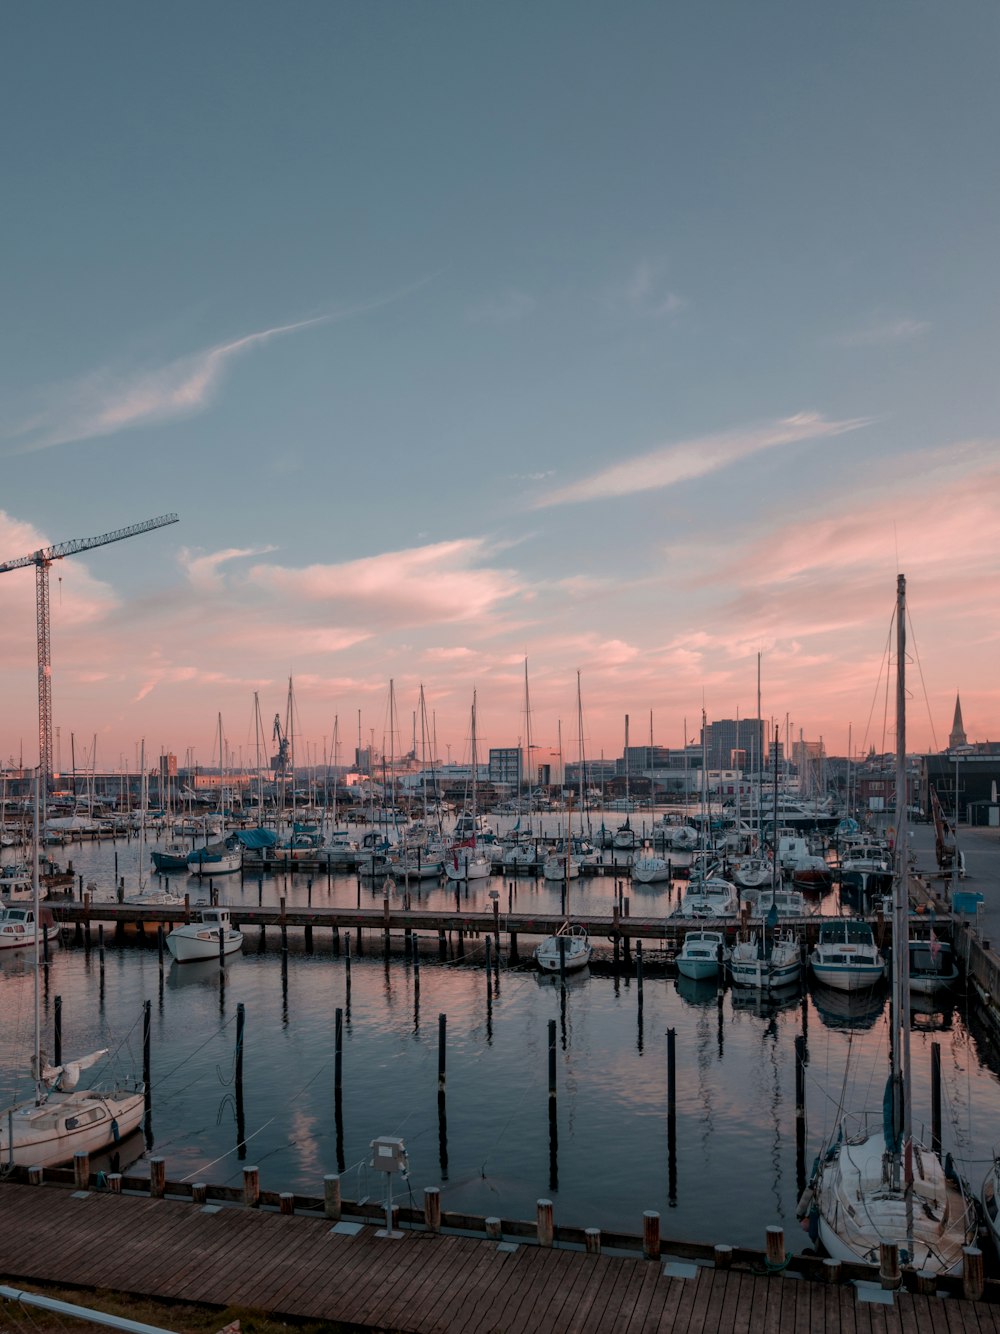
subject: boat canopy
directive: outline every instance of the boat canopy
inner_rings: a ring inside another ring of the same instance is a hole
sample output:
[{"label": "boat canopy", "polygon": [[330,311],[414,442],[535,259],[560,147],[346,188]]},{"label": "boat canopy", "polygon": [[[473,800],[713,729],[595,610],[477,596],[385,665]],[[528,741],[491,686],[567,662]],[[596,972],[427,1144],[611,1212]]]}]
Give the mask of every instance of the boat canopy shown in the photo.
[{"label": "boat canopy", "polygon": [[273,830],[258,827],[253,829],[236,831],[235,836],[247,850],[260,850],[274,847],[277,842],[277,833]]}]

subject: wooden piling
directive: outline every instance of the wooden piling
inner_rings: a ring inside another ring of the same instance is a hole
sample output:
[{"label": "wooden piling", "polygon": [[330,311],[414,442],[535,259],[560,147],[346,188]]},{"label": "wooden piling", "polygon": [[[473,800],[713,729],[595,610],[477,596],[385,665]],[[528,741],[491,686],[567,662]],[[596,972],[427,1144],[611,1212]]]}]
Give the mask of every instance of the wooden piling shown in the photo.
[{"label": "wooden piling", "polygon": [[444,1092],[446,1087],[446,1042],[447,1020],[446,1013],[439,1014],[438,1033],[438,1090],[439,1094]]},{"label": "wooden piling", "polygon": [[898,1243],[881,1242],[879,1246],[879,1276],[882,1289],[894,1290],[899,1288],[901,1283],[901,1274]]},{"label": "wooden piling", "polygon": [[486,1235],[488,1239],[500,1241],[502,1238],[501,1218],[492,1216],[485,1218],[484,1223]]},{"label": "wooden piling", "polygon": [[293,1192],[281,1192],[279,1195],[279,1213],[283,1215],[293,1215],[295,1211],[295,1196]]},{"label": "wooden piling", "polygon": [[89,1189],[90,1175],[89,1153],[85,1151],[79,1151],[73,1154],[74,1178],[74,1183],[77,1190],[85,1190]]},{"label": "wooden piling", "polygon": [[150,1198],[163,1198],[165,1193],[166,1173],[166,1160],[162,1157],[151,1157],[149,1161],[150,1171]]},{"label": "wooden piling", "polygon": [[109,1173],[106,1178],[108,1189],[110,1193],[117,1194],[121,1194],[123,1178],[121,1173]]},{"label": "wooden piling", "polygon": [[202,1206],[207,1203],[207,1195],[208,1187],[206,1182],[197,1182],[192,1184],[191,1191],[191,1195],[192,1203]]},{"label": "wooden piling", "polygon": [[643,1212],[643,1253],[645,1258],[649,1260],[658,1260],[660,1256],[660,1214],[656,1211],[649,1211]]},{"label": "wooden piling", "polygon": [[551,1200],[545,1199],[539,1199],[536,1204],[536,1224],[538,1245],[542,1247],[552,1247],[554,1238],[553,1205]]},{"label": "wooden piling", "polygon": [[324,1211],[327,1218],[335,1222],[339,1221],[341,1217],[341,1177],[337,1174],[326,1174],[323,1179],[324,1185]]},{"label": "wooden piling", "polygon": [[62,1000],[61,995],[56,995],[54,999],[54,1021],[53,1028],[54,1066],[62,1065]]},{"label": "wooden piling", "polygon": [[963,1250],[963,1273],[962,1277],[963,1293],[966,1300],[975,1301],[981,1300],[984,1292],[984,1278],[983,1255],[982,1250],[975,1246],[965,1246]]},{"label": "wooden piling", "polygon": [[42,1166],[36,1165],[28,1167],[28,1184],[41,1186],[44,1182],[44,1170]]},{"label": "wooden piling", "polygon": [[773,1268],[784,1268],[785,1260],[784,1234],[782,1226],[772,1225],[766,1228],[766,1257],[768,1265]]},{"label": "wooden piling", "polygon": [[931,1296],[935,1295],[937,1288],[937,1273],[932,1270],[924,1269],[915,1272],[915,1289],[917,1294],[922,1295]]},{"label": "wooden piling", "polygon": [[731,1268],[733,1253],[733,1246],[719,1243],[714,1246],[714,1264],[716,1269],[725,1270]]},{"label": "wooden piling", "polygon": [[585,1238],[585,1247],[588,1254],[601,1254],[601,1230],[598,1228],[586,1228],[584,1232]]},{"label": "wooden piling", "polygon": [[557,1096],[556,1059],[556,1021],[551,1019],[548,1023],[548,1094],[550,1105],[555,1101]]},{"label": "wooden piling", "polygon": [[255,1209],[259,1207],[260,1190],[259,1185],[259,1170],[257,1166],[245,1166],[243,1170],[243,1202],[246,1207]]},{"label": "wooden piling", "polygon": [[424,1210],[425,1226],[429,1232],[437,1234],[441,1228],[441,1204],[439,1187],[427,1187],[424,1191]]},{"label": "wooden piling", "polygon": [[824,1281],[831,1284],[836,1284],[840,1282],[841,1278],[841,1261],[831,1258],[827,1258],[823,1260],[823,1268],[822,1272]]}]

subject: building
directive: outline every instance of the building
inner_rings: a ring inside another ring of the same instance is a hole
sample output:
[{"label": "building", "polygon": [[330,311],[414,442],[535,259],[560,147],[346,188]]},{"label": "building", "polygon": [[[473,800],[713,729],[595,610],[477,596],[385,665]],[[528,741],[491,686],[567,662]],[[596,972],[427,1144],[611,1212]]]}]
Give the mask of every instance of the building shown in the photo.
[{"label": "building", "polygon": [[522,776],[523,753],[520,747],[489,748],[488,765],[488,781],[496,785],[503,785],[516,789],[520,787]]},{"label": "building", "polygon": [[950,752],[966,748],[968,744],[962,717],[960,698],[957,693],[953,723],[948,745]]},{"label": "building", "polygon": [[755,765],[764,752],[764,724],[760,718],[737,719],[722,719],[714,721],[704,728],[703,740],[709,769],[727,769],[732,767],[734,754],[743,751]]}]

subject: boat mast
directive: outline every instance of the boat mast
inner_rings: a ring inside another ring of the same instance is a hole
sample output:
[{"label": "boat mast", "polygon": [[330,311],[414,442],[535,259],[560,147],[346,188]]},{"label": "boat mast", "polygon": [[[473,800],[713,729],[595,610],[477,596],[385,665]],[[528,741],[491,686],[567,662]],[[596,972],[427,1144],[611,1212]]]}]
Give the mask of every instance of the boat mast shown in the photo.
[{"label": "boat mast", "polygon": [[[40,785],[41,765],[35,772],[33,821],[32,883],[33,887],[34,943],[33,997],[34,1007],[34,1058],[33,1067],[36,1106],[40,1106],[45,1099],[43,1090],[41,1048],[41,1012],[39,931],[43,929],[40,919],[40,874],[39,857],[40,835]],[[10,1138],[11,1154],[13,1158],[13,1134]]]},{"label": "boat mast", "polygon": [[912,1193],[913,1177],[912,1152],[912,1116],[910,1104],[910,1041],[908,906],[908,838],[906,800],[905,664],[906,646],[905,615],[905,575],[897,575],[896,643],[897,662],[896,683],[896,752],[895,797],[896,813],[895,866],[896,870],[893,911],[892,1063],[891,1068],[892,1105],[892,1186],[899,1189],[901,1172],[906,1209],[907,1245],[912,1256],[913,1242]]}]

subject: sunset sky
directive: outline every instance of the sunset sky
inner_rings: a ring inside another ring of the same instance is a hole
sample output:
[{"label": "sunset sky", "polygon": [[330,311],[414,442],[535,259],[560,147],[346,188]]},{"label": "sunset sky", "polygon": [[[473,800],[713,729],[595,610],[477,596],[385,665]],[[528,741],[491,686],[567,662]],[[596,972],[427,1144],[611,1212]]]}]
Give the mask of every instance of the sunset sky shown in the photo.
[{"label": "sunset sky", "polygon": [[[979,1],[632,3],[236,2],[150,4],[15,2],[5,10],[0,101],[5,129],[0,422],[0,561],[176,510],[180,524],[63,561],[52,568],[53,701],[63,769],[96,742],[99,768],[133,760],[137,742],[210,763],[220,711],[230,749],[252,754],[254,691],[268,730],[294,676],[299,757],[329,749],[336,717],[346,760],[361,736],[387,745],[388,680],[393,679],[404,749],[422,682],[443,757],[467,752],[471,692],[478,691],[480,747],[517,744],[524,733],[524,658],[530,675],[533,740],[577,756],[576,672],[580,670],[587,755],[620,754],[627,712],[633,743],[681,744],[701,720],[755,713],[757,653],[761,653],[763,710],[834,752],[892,745],[885,658],[898,569],[908,576],[912,630],[910,749],[945,747],[958,691],[970,740],[1000,739],[1000,492],[996,137],[1000,11]],[[34,580],[30,568],[0,577],[0,758],[37,759]]]}]

